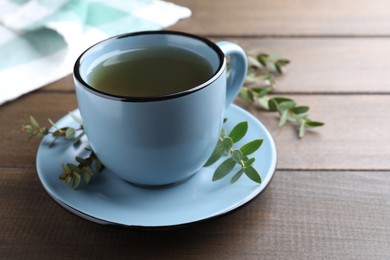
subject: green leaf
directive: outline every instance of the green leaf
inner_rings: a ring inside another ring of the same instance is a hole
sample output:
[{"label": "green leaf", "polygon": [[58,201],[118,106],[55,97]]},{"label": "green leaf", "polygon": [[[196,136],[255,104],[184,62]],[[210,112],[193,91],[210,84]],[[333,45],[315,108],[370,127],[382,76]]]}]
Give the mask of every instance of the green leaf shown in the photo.
[{"label": "green leaf", "polygon": [[266,96],[262,97],[261,96],[258,100],[260,106],[267,110],[270,110],[269,105],[269,98]]},{"label": "green leaf", "polygon": [[59,179],[64,180],[70,175],[66,172],[62,173],[59,177]]},{"label": "green leaf", "polygon": [[32,116],[29,117],[32,127],[35,128],[39,128],[39,125],[35,118]]},{"label": "green leaf", "polygon": [[78,156],[75,157],[75,158],[77,162],[79,162],[81,166],[88,166],[89,165],[88,161]]},{"label": "green leaf", "polygon": [[68,175],[64,180],[65,185],[66,184],[70,183],[70,182],[73,178],[72,177]]},{"label": "green leaf", "polygon": [[291,112],[295,114],[303,114],[307,112],[308,112],[309,108],[308,106],[300,106],[292,108],[291,107],[290,112]]},{"label": "green leaf", "polygon": [[241,168],[239,171],[235,173],[233,177],[231,178],[230,183],[232,184],[236,182],[242,175],[244,172],[243,168],[242,170]]},{"label": "green leaf", "polygon": [[244,145],[240,148],[240,150],[244,156],[246,156],[253,153],[257,150],[259,149],[263,142],[263,139],[256,139]]},{"label": "green leaf", "polygon": [[232,158],[228,158],[220,165],[218,167],[215,171],[213,176],[212,180],[215,181],[219,180],[229,174],[236,164],[236,163]]},{"label": "green leaf", "polygon": [[82,175],[83,179],[84,182],[88,184],[88,182],[89,184],[92,178],[92,176],[89,172],[85,171],[84,171]]},{"label": "green leaf", "polygon": [[93,175],[93,171],[91,167],[88,166],[83,168],[83,172],[87,172],[88,173],[92,176]]},{"label": "green leaf", "polygon": [[294,108],[296,105],[296,103],[295,102],[291,100],[292,101],[284,101],[278,104],[278,110],[281,111],[282,111]]},{"label": "green leaf", "polygon": [[306,131],[305,124],[303,121],[300,125],[299,132],[299,137],[302,138],[305,134],[305,129]]},{"label": "green leaf", "polygon": [[61,165],[63,170],[67,173],[71,173],[71,171],[67,165],[63,164]]},{"label": "green leaf", "polygon": [[260,176],[256,169],[252,166],[249,166],[244,169],[245,174],[252,180],[260,184],[261,184],[261,180],[262,181]]},{"label": "green leaf", "polygon": [[233,154],[231,155],[234,161],[238,163],[240,163],[243,159],[243,155],[241,151],[239,150],[235,150],[231,153]]},{"label": "green leaf", "polygon": [[244,101],[248,103],[252,103],[254,101],[253,96],[253,95],[250,90],[246,88],[242,88],[239,93],[239,98]]},{"label": "green leaf", "polygon": [[290,61],[286,59],[280,59],[276,61],[276,65],[277,64],[280,66],[284,66],[290,63]]},{"label": "green leaf", "polygon": [[69,113],[73,120],[81,125],[83,124],[82,119],[76,116],[71,112],[69,112]]},{"label": "green leaf", "polygon": [[294,102],[295,104],[295,101],[291,99],[282,97],[277,97],[273,98],[277,104],[281,104],[281,103],[289,101],[290,102]]},{"label": "green leaf", "polygon": [[219,140],[212,154],[208,160],[205,164],[204,167],[207,167],[213,164],[224,154],[225,150],[225,146],[223,142]]},{"label": "green leaf", "polygon": [[71,163],[67,163],[66,165],[70,171],[71,172],[77,172],[79,170],[77,166]]},{"label": "green leaf", "polygon": [[269,55],[264,53],[261,53],[256,56],[258,57],[256,57],[260,64],[264,66],[265,67],[267,66],[267,62]]},{"label": "green leaf", "polygon": [[281,65],[277,63],[274,64],[277,74],[278,73],[279,74],[283,74],[283,71]]},{"label": "green leaf", "polygon": [[24,127],[23,125],[23,130],[27,133],[31,133],[29,134],[33,133],[33,126],[31,125],[25,125]]},{"label": "green leaf", "polygon": [[77,189],[80,183],[81,179],[81,177],[78,173],[74,172],[73,173],[72,185],[73,189]]},{"label": "green leaf", "polygon": [[250,66],[261,67],[261,65],[259,61],[253,57],[251,56],[247,56],[248,60],[248,65]]},{"label": "green leaf", "polygon": [[278,104],[274,98],[270,99],[268,101],[268,106],[270,111],[275,112],[278,110]]},{"label": "green leaf", "polygon": [[99,158],[96,157],[95,161],[96,163],[96,171],[97,173],[101,172],[104,168],[104,166],[99,159]]},{"label": "green leaf", "polygon": [[288,114],[288,110],[284,110],[281,115],[279,122],[278,126],[279,125],[280,128],[282,126],[286,123]]},{"label": "green leaf", "polygon": [[323,126],[325,124],[322,122],[308,120],[304,122],[306,123],[305,124],[306,128],[310,128]]},{"label": "green leaf", "polygon": [[225,149],[226,153],[227,152],[231,149],[233,145],[233,141],[232,138],[228,137],[225,137],[222,142],[223,142]]},{"label": "green leaf", "polygon": [[247,159],[244,163],[244,166],[247,167],[251,166],[255,161],[255,158],[249,158],[251,159]]},{"label": "green leaf", "polygon": [[71,127],[69,127],[66,131],[65,135],[68,140],[70,140],[74,138],[75,133],[75,129]]},{"label": "green leaf", "polygon": [[248,127],[248,122],[244,121],[237,124],[231,131],[229,135],[229,136],[232,140],[234,144],[235,143],[242,139],[245,135],[247,131]]}]

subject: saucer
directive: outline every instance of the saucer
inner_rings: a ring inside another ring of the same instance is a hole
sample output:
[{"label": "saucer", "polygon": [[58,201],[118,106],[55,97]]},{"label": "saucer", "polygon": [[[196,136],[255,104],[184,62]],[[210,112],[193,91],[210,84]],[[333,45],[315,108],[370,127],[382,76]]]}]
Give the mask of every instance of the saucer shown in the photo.
[{"label": "saucer", "polygon": [[[231,105],[226,112],[227,121],[223,126],[230,131],[238,122],[248,121],[248,132],[240,142],[234,146],[239,147],[244,144],[255,139],[264,139],[263,144],[252,156],[256,158],[254,165],[262,177],[262,181],[260,185],[254,182],[244,175],[235,184],[230,184],[230,179],[234,171],[229,175],[221,180],[213,182],[211,177],[219,163],[202,169],[183,183],[168,187],[152,189],[142,188],[125,182],[106,169],[96,175],[88,185],[82,184],[77,190],[73,190],[70,185],[65,185],[58,177],[62,172],[61,164],[75,161],[75,157],[83,154],[88,144],[87,137],[83,137],[81,145],[75,146],[67,140],[57,140],[53,146],[48,146],[53,141],[53,136],[45,136],[38,149],[37,158],[37,169],[39,178],[44,188],[53,199],[67,210],[87,220],[101,224],[116,225],[133,228],[150,229],[164,229],[187,225],[208,220],[220,216],[237,209],[252,200],[264,191],[270,182],[274,173],[276,165],[276,151],[274,142],[270,134],[261,122],[248,112],[235,105]],[[77,123],[72,119],[70,115],[66,115],[56,123],[56,127],[70,126],[77,127]],[[79,116],[79,110],[74,110],[74,114]]]}]

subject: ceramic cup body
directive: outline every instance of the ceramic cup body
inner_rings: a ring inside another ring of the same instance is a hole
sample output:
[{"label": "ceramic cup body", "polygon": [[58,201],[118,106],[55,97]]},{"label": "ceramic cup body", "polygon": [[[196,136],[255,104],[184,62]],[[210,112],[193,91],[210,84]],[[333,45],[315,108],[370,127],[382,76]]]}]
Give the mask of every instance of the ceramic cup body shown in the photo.
[{"label": "ceramic cup body", "polygon": [[[105,40],[87,49],[77,60],[74,69],[74,79],[78,103],[86,134],[92,148],[105,166],[119,177],[134,184],[145,185],[166,185],[182,181],[194,174],[202,167],[212,153],[218,139],[222,126],[225,109],[237,95],[246,74],[247,66],[245,53],[237,45],[227,42],[222,42],[215,44],[208,40],[200,37],[184,33],[164,31],[151,31],[122,35]],[[134,49],[141,48],[145,49],[160,46],[172,46],[185,49],[203,57],[208,61],[213,69],[213,74],[207,81],[196,87],[182,92],[164,96],[142,97],[130,97],[118,96],[102,92],[94,88],[87,80],[88,75],[95,66],[109,57]],[[232,67],[227,78],[226,74],[226,55],[231,55]]]}]

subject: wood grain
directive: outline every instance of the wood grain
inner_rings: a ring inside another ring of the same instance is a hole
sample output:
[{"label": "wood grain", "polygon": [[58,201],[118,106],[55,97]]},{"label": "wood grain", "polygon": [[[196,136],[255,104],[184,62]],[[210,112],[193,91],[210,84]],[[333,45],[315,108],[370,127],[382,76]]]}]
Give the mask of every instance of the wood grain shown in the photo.
[{"label": "wood grain", "polygon": [[[298,38],[290,39],[282,38],[262,39],[252,38],[248,39],[234,38],[218,38],[212,37],[213,41],[226,40],[238,43],[247,51],[258,49],[263,52],[271,53],[275,53],[291,60],[291,64],[287,68],[285,76],[277,80],[276,92],[293,93],[390,93],[390,63],[386,61],[390,60],[390,39],[377,39],[333,38],[324,39],[322,38]],[[62,80],[55,82],[47,87],[43,88],[43,91],[74,91],[72,76],[68,76]]]},{"label": "wood grain", "polygon": [[363,36],[388,36],[390,32],[390,16],[388,12],[390,8],[390,2],[383,0],[345,0],[341,1],[335,0],[320,1],[302,0],[291,0],[287,2],[282,0],[265,0],[261,1],[245,0],[238,1],[234,0],[217,1],[201,0],[196,1],[188,0],[174,0],[173,2],[189,7],[193,12],[192,17],[175,24],[172,29],[207,35],[252,36]]},{"label": "wood grain", "polygon": [[48,259],[67,259],[71,258],[84,259],[98,258],[123,259],[151,259],[158,255],[160,259],[306,259],[388,259],[390,255],[390,188],[390,172],[312,172],[278,171],[267,190],[250,204],[236,212],[210,222],[183,229],[161,232],[137,232],[128,230],[111,228],[88,222],[64,210],[47,195],[39,183],[35,170],[31,168],[0,168],[0,205],[8,205],[0,211],[1,222],[0,227],[1,240],[0,247],[0,258],[5,259],[42,259],[42,254]]}]

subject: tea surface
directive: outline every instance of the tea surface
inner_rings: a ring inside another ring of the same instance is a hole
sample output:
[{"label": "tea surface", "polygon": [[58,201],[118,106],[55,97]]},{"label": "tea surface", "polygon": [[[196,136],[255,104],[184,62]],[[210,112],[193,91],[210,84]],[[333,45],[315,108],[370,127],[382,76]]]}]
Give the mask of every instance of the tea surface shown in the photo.
[{"label": "tea surface", "polygon": [[161,96],[176,93],[190,89],[203,83],[209,79],[213,73],[211,66],[206,59],[196,54],[186,50],[174,47],[154,47],[156,48],[139,49],[113,56],[105,60],[96,66],[88,76],[87,81],[93,87],[104,92],[116,95],[128,97],[142,97]]}]

